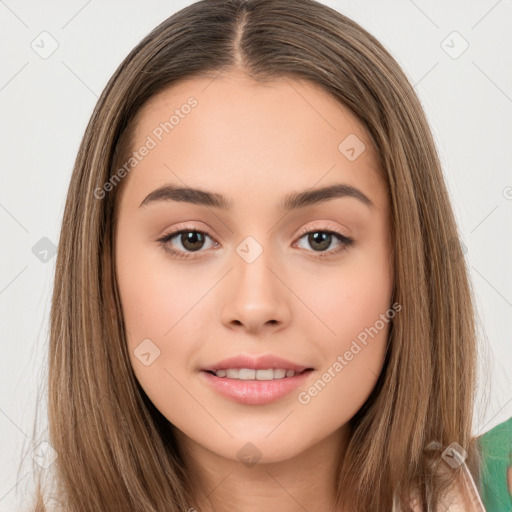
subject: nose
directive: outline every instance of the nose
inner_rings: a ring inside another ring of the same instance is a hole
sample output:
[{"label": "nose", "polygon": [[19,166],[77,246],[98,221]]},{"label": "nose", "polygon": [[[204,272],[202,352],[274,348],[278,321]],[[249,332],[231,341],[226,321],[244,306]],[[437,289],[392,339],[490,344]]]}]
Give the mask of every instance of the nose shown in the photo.
[{"label": "nose", "polygon": [[[264,250],[261,246],[249,243],[238,247],[233,259],[234,267],[227,279],[225,292],[223,296],[222,321],[228,328],[243,330],[254,334],[263,331],[270,331],[274,332],[281,329],[289,323],[291,315],[289,302],[291,293],[286,283],[286,274],[269,251]],[[257,258],[253,259],[256,251]]]}]

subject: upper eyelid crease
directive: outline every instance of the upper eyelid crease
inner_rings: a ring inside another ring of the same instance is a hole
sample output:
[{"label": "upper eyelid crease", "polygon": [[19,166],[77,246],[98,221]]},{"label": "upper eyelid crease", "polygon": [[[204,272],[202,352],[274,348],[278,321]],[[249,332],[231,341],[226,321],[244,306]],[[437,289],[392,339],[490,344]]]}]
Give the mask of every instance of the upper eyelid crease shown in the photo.
[{"label": "upper eyelid crease", "polygon": [[[153,191],[145,197],[145,198],[138,207],[142,207],[154,202],[167,201],[183,202],[215,208],[225,210],[231,210],[233,207],[233,201],[220,194],[211,192],[195,188],[181,187],[171,184],[167,184]],[[350,185],[344,184],[335,184],[329,186],[317,189],[310,189],[300,192],[295,192],[286,196],[282,202],[278,204],[278,209],[288,211],[302,208],[337,198],[349,197],[354,198],[371,208],[375,206],[373,202],[362,192],[358,189]]]}]

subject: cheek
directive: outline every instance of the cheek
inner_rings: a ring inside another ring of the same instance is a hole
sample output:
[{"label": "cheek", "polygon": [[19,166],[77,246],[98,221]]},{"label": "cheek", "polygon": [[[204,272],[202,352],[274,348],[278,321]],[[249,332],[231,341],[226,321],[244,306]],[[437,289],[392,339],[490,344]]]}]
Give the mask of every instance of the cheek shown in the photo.
[{"label": "cheek", "polygon": [[[386,313],[391,306],[392,278],[388,260],[384,251],[362,251],[335,266],[320,268],[315,272],[306,272],[298,273],[298,290],[309,308],[307,325],[317,333],[325,342],[324,346],[328,352],[341,350],[354,339],[381,319],[381,315]],[[382,322],[378,322],[379,330],[383,329]]]},{"label": "cheek", "polygon": [[300,392],[297,397],[299,403],[304,409],[306,415],[322,418],[322,431],[327,432],[347,423],[363,405],[374,388],[384,365],[389,330],[394,311],[389,309],[387,294],[376,294],[370,285],[362,286],[360,280],[354,290],[330,295],[337,298],[324,304],[324,317],[332,332],[322,328],[323,335],[317,344],[323,363],[312,380]]},{"label": "cheek", "polygon": [[[154,404],[170,418],[175,419],[176,411],[184,410],[190,403],[190,397],[180,386],[193,367],[208,330],[215,293],[212,289],[220,277],[206,265],[200,269],[198,265],[193,269],[185,263],[172,262],[163,248],[139,240],[127,229],[120,231],[116,260],[118,281],[124,320],[127,332],[127,344],[132,367],[139,382]],[[173,396],[172,408],[168,399]]]},{"label": "cheek", "polygon": [[200,279],[191,279],[190,272],[184,272],[181,264],[172,263],[164,249],[151,241],[140,239],[125,226],[120,228],[118,236],[118,248],[116,256],[117,275],[125,323],[127,327],[130,342],[135,343],[144,338],[153,338],[163,340],[171,339],[181,323],[186,322],[188,313],[207,291],[208,283]]},{"label": "cheek", "polygon": [[165,354],[164,345],[167,339],[172,339],[173,327],[184,313],[183,293],[178,292],[184,284],[180,282],[179,276],[169,272],[169,268],[165,268],[165,260],[159,256],[159,250],[146,241],[142,243],[126,225],[121,225],[117,237],[116,260],[116,270],[124,321],[127,333],[127,340],[130,356],[134,370],[139,375],[143,368],[137,358],[137,349],[144,340],[151,340],[155,347],[146,341],[147,346],[153,357],[160,351],[157,363],[161,363]]},{"label": "cheek", "polygon": [[301,285],[303,296],[313,314],[308,316],[310,321],[303,321],[302,329],[310,340],[314,338],[323,363],[314,382],[299,395],[299,400],[310,412],[314,410],[324,418],[327,423],[334,424],[348,422],[369,396],[376,383],[384,362],[390,325],[396,313],[391,304],[392,278],[386,252],[379,247],[372,251],[366,251],[340,265],[338,270],[325,269],[325,277],[317,272],[314,279],[303,274]]}]

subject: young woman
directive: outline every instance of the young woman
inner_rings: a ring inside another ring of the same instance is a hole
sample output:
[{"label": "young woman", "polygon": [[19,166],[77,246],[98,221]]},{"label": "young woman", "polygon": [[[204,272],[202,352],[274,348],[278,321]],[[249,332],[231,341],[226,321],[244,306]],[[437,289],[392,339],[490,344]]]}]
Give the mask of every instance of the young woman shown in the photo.
[{"label": "young woman", "polygon": [[[433,139],[417,96],[397,63],[375,38],[347,17],[313,0],[207,0],[185,7],[153,30],[124,60],[102,93],[82,141],[69,189],[59,245],[51,319],[49,382],[49,440],[52,450],[53,499],[64,511],[285,511],[483,510],[482,496],[510,507],[506,470],[491,476],[482,442],[471,433],[477,361],[473,305],[467,271]],[[498,449],[498,459],[510,451],[510,435]],[[36,510],[45,510],[42,489],[38,489]]]}]

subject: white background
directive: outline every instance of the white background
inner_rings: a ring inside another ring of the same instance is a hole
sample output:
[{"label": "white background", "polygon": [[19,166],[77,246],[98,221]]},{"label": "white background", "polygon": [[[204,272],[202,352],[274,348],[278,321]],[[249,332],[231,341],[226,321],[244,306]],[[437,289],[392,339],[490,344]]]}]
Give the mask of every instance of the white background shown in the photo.
[{"label": "white background", "polygon": [[[15,510],[30,479],[30,465],[18,472],[22,448],[28,451],[38,396],[44,398],[49,309],[55,257],[43,263],[31,250],[44,236],[57,245],[66,193],[79,143],[98,96],[123,58],[150,30],[173,13],[192,2],[75,0],[44,2],[0,1],[1,62],[0,89],[1,170],[0,211],[3,262],[0,268],[1,347],[0,368],[0,510]],[[483,433],[512,415],[512,345],[511,341],[512,313],[512,168],[512,0],[451,1],[399,0],[384,2],[356,0],[323,2],[357,21],[384,44],[404,69],[422,101],[435,136],[460,229],[477,302],[481,334],[481,370],[474,428],[475,434]],[[31,48],[46,30],[58,43],[57,51],[44,60]],[[470,46],[457,58],[452,58],[445,50],[458,53],[464,42],[451,34],[456,30]],[[43,402],[38,422],[46,426]]]}]

